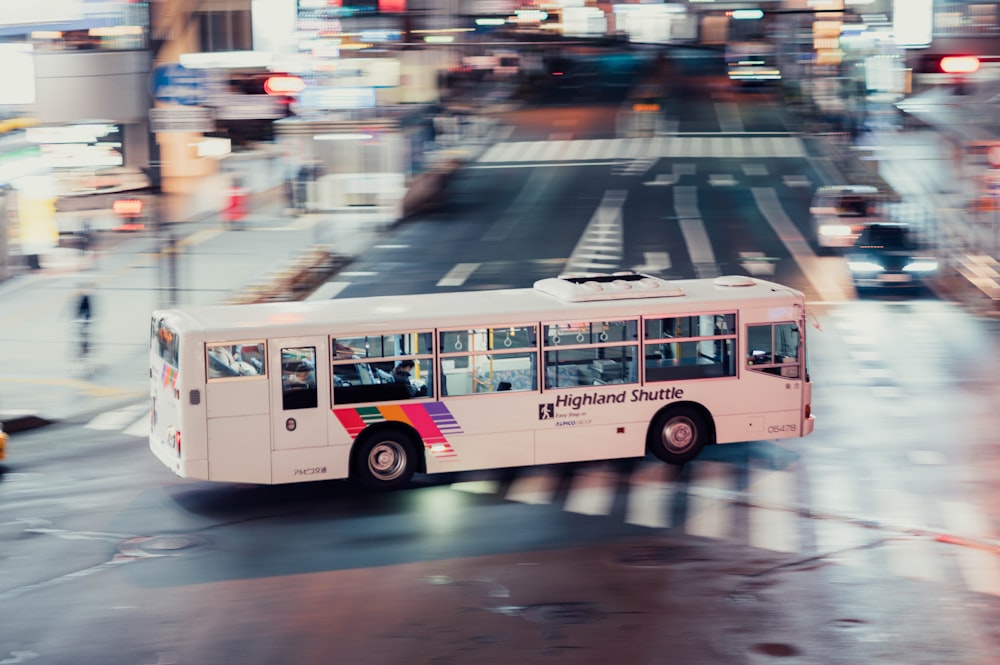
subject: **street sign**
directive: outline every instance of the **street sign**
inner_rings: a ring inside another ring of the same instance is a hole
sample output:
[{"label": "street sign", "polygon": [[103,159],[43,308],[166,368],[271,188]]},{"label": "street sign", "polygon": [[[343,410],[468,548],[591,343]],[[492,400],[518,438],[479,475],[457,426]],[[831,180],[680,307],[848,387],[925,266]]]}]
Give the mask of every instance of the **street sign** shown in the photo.
[{"label": "street sign", "polygon": [[150,131],[154,133],[183,132],[201,133],[214,131],[215,127],[214,120],[210,109],[205,107],[192,107],[178,107],[156,108],[150,109]]},{"label": "street sign", "polygon": [[150,74],[149,82],[150,92],[156,101],[191,106],[199,104],[205,80],[202,70],[188,69],[177,63],[169,63],[156,66]]}]

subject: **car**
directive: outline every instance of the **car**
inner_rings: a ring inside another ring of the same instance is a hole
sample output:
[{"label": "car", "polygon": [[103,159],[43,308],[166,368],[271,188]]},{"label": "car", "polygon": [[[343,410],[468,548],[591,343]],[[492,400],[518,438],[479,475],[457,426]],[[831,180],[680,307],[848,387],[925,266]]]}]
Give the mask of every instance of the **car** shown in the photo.
[{"label": "car", "polygon": [[3,423],[0,423],[0,462],[5,458],[6,450],[6,444],[8,440],[8,435],[4,432],[3,427]]},{"label": "car", "polygon": [[811,229],[818,248],[821,253],[827,252],[837,249],[848,249],[853,247],[862,230],[869,224],[886,220],[882,206],[882,197],[877,187],[865,185],[831,185],[818,188],[810,205]]},{"label": "car", "polygon": [[925,285],[926,281],[937,273],[938,267],[937,259],[922,251],[908,226],[894,223],[878,223],[867,226],[861,233],[854,247],[845,257],[855,288],[875,288],[882,289],[919,288]]}]

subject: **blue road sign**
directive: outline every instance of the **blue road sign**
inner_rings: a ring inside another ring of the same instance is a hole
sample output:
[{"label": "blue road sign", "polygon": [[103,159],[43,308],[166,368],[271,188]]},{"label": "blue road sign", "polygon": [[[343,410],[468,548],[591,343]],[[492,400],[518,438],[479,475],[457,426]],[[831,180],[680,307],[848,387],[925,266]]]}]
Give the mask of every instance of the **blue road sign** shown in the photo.
[{"label": "blue road sign", "polygon": [[172,102],[184,105],[198,105],[200,101],[204,80],[203,74],[200,70],[188,69],[177,63],[170,63],[156,66],[150,74],[150,91],[155,100],[162,102]]}]

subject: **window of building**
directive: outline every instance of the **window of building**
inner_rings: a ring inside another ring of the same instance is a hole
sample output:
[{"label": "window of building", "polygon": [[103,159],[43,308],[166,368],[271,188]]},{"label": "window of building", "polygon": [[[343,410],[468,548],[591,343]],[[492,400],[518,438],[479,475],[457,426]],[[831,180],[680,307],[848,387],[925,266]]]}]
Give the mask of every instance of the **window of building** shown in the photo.
[{"label": "window of building", "polygon": [[232,51],[253,50],[250,10],[222,10],[214,11],[193,12],[192,17],[197,25],[200,42],[200,51],[205,52]]}]

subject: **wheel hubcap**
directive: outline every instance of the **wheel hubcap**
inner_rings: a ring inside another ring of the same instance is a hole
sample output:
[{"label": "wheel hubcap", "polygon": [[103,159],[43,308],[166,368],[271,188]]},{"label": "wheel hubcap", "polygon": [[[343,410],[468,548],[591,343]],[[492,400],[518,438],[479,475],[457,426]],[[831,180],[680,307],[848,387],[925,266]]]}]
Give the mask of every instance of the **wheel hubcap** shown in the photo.
[{"label": "wheel hubcap", "polygon": [[399,476],[405,467],[405,455],[399,444],[392,442],[377,444],[369,455],[369,468],[373,475],[383,480],[390,480]]},{"label": "wheel hubcap", "polygon": [[695,432],[693,424],[688,419],[677,419],[671,421],[664,430],[663,439],[665,447],[672,452],[677,453],[684,452],[692,446],[695,438]]}]

